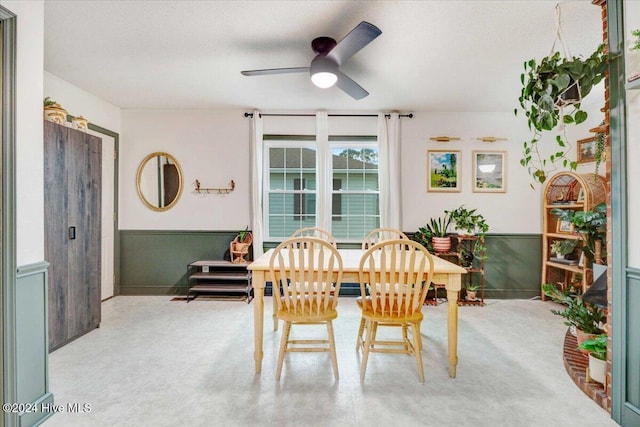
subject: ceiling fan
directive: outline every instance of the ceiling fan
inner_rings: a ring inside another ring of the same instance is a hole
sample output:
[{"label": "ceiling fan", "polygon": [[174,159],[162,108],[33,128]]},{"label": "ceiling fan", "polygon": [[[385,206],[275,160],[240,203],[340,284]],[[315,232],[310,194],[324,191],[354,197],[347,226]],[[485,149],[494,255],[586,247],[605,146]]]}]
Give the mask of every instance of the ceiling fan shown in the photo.
[{"label": "ceiling fan", "polygon": [[312,41],[311,46],[316,55],[309,67],[297,67],[240,71],[244,76],[252,76],[295,73],[310,72],[312,83],[321,88],[328,88],[335,85],[352,97],[357,100],[364,98],[369,94],[365,89],[339,70],[340,66],[381,34],[381,30],[372,24],[362,21],[338,43],[331,37],[318,37]]}]

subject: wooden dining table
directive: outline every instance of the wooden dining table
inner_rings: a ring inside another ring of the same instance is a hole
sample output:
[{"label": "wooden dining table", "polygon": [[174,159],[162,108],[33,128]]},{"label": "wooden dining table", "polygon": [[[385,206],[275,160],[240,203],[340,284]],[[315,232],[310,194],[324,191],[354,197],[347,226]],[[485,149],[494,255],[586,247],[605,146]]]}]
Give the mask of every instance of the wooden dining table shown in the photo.
[{"label": "wooden dining table", "polygon": [[[455,378],[458,359],[457,351],[458,307],[457,303],[461,286],[461,276],[467,272],[466,269],[434,255],[434,273],[431,283],[444,284],[447,293],[448,309],[447,323],[448,327],[448,352],[449,372],[450,378]],[[257,374],[261,373],[263,354],[264,313],[264,290],[267,282],[271,281],[269,267],[270,259],[274,249],[270,249],[248,266],[252,273],[252,286],[254,290],[254,353],[255,369]],[[365,251],[358,249],[338,249],[343,261],[343,270],[342,283],[359,283],[359,266],[361,258]],[[274,325],[272,329],[277,330],[278,321],[274,309],[273,318]]]}]

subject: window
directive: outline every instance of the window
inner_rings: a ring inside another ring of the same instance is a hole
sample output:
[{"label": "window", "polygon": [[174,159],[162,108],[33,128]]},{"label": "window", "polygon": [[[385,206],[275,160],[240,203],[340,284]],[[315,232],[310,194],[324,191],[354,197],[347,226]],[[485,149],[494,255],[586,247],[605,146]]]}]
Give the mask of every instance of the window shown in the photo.
[{"label": "window", "polygon": [[295,230],[303,227],[314,226],[316,222],[316,149],[301,141],[292,142],[285,146],[281,143],[265,143],[267,164],[265,170],[267,174],[265,185],[266,193],[265,202],[267,236],[273,239],[279,239],[290,236]]},{"label": "window", "polygon": [[349,241],[360,240],[372,229],[380,227],[380,221],[378,168],[378,149],[375,145],[352,142],[348,143],[340,142],[331,142],[331,170],[333,183],[332,198],[331,232],[337,239]]},{"label": "window", "polygon": [[[289,236],[296,230],[303,227],[316,226],[327,228],[340,241],[360,241],[369,230],[380,226],[380,202],[378,178],[378,150],[376,137],[329,137],[328,149],[321,150],[307,137],[288,136],[277,138],[271,135],[264,136],[265,161],[265,240],[281,240]],[[325,157],[326,170],[317,169],[321,155]],[[325,190],[326,197],[319,197],[318,192]],[[318,206],[324,200],[325,206]],[[317,183],[328,182],[323,186]]]}]

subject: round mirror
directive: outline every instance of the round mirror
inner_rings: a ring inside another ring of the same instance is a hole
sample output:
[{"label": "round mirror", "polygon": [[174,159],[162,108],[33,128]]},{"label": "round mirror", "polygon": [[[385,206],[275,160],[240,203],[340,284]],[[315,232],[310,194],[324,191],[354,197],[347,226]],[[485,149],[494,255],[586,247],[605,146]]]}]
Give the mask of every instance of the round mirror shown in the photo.
[{"label": "round mirror", "polygon": [[173,207],[177,202],[181,195],[183,187],[183,180],[181,168],[173,156],[164,152],[154,152],[145,157],[139,165],[136,178],[138,195],[146,206],[155,211],[164,211]]}]

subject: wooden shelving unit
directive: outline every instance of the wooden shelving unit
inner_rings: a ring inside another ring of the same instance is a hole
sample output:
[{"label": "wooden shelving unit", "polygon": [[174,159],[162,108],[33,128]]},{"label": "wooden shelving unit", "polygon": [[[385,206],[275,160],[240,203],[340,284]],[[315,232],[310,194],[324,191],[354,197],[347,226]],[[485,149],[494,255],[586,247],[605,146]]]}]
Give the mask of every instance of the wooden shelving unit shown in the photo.
[{"label": "wooden shelving unit", "polygon": [[[566,291],[570,285],[579,285],[581,292],[585,292],[592,280],[593,274],[591,269],[587,267],[585,261],[580,266],[580,255],[582,251],[582,238],[578,233],[568,230],[564,233],[558,223],[558,217],[551,212],[553,208],[590,211],[596,205],[606,200],[606,189],[605,180],[602,176],[594,174],[579,174],[571,172],[560,172],[549,179],[543,194],[543,218],[542,265],[541,284],[550,283]],[[550,247],[553,242],[560,239],[575,239],[580,240],[574,252],[567,257],[576,263],[572,265],[552,260]],[[546,301],[546,295],[541,291],[541,298]]]},{"label": "wooden shelving unit", "polygon": [[[455,242],[454,251],[436,254],[450,260],[463,267],[467,270],[467,274],[462,276],[462,285],[464,291],[459,294],[458,306],[467,305],[484,306],[485,280],[484,269],[485,271],[485,243],[484,238],[476,235],[456,235],[451,238]],[[473,300],[468,300],[466,290],[468,286],[474,282],[474,278],[478,278],[478,283],[480,288],[477,292],[477,297]],[[474,254],[473,260],[470,266],[465,266],[464,257],[464,252]],[[439,288],[444,288],[444,285],[437,284],[433,284],[436,304],[437,304],[437,294]],[[482,251],[475,253],[474,248],[478,240],[482,247]]]}]

